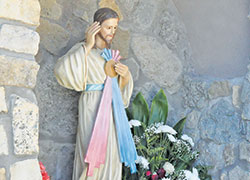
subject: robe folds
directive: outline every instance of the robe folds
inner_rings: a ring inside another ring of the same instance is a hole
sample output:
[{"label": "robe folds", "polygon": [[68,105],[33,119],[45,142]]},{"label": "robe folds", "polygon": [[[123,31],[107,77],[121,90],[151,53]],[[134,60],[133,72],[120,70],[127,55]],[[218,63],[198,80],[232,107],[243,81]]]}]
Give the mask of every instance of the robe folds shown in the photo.
[{"label": "robe folds", "polygon": [[[85,91],[87,84],[105,84],[106,75],[104,71],[104,66],[106,62],[101,55],[102,50],[93,48],[86,58],[85,53],[84,43],[78,43],[70,49],[65,55],[59,58],[55,66],[55,75],[59,84],[69,89],[82,92],[79,101],[79,107],[78,105],[79,113],[76,143],[74,165],[72,180],[120,180],[122,177],[122,164],[120,161],[117,137],[116,133],[115,124],[112,111],[111,110],[107,149],[105,164],[100,166],[100,168],[94,168],[94,176],[87,176],[87,171],[88,165],[84,161],[88,146],[91,136],[102,95],[102,91],[95,90]],[[128,84],[121,90],[122,98],[125,107],[128,107],[133,87],[133,81],[130,73],[130,79]]]}]

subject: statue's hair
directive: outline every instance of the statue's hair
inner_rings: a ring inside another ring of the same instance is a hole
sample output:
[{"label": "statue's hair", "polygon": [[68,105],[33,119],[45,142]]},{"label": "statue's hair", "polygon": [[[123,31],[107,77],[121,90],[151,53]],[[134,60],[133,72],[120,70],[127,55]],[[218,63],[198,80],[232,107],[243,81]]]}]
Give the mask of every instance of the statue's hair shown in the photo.
[{"label": "statue's hair", "polygon": [[113,10],[109,8],[101,8],[97,10],[94,15],[94,23],[95,21],[100,22],[101,25],[105,20],[112,18],[119,18],[118,14]]}]

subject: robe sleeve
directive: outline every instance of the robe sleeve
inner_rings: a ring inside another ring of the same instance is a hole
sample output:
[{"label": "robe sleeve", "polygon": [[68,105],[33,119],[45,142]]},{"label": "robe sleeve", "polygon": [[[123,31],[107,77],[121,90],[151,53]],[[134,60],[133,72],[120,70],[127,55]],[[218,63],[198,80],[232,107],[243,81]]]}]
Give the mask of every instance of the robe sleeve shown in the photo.
[{"label": "robe sleeve", "polygon": [[[122,98],[124,106],[126,109],[129,105],[130,100],[133,90],[133,81],[131,73],[129,71],[129,76],[130,76],[128,84],[125,85],[123,89],[121,89]],[[119,77],[119,84],[121,83],[121,79]]]},{"label": "robe sleeve", "polygon": [[55,66],[54,72],[57,80],[59,84],[66,88],[78,91],[82,91],[85,90],[86,86],[87,76],[87,66],[88,66],[87,62],[87,58],[85,55],[85,48],[83,44],[79,43],[72,47],[65,55],[58,59],[58,60]]}]

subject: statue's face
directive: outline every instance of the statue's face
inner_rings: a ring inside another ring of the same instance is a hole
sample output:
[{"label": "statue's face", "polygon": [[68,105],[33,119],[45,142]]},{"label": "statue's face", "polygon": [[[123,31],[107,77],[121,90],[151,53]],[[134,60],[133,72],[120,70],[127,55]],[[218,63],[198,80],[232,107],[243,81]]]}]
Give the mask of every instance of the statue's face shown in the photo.
[{"label": "statue's face", "polygon": [[119,22],[118,18],[112,18],[105,20],[101,25],[101,31],[100,29],[99,34],[103,40],[107,42],[109,44],[111,43],[116,31],[118,24],[118,20]]}]

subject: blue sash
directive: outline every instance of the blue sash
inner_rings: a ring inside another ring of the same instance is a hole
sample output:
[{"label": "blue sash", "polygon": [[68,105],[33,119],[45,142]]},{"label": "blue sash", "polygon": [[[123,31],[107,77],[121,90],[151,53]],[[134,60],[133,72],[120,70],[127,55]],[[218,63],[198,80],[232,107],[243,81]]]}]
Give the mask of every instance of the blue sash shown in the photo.
[{"label": "blue sash", "polygon": [[[117,77],[113,77],[115,78],[112,78],[112,99],[113,111],[115,122],[118,141],[118,143],[120,154],[120,158],[121,162],[125,163],[125,166],[129,166],[131,171],[131,173],[135,173],[137,171],[136,168],[135,161],[137,158],[137,154],[134,142],[132,136],[129,124],[128,123],[128,119],[125,110],[124,106],[120,89],[118,85],[118,82]],[[108,61],[112,59],[112,54],[110,49],[105,48],[101,55],[106,61]]]},{"label": "blue sash", "polygon": [[87,84],[86,87],[85,91],[102,91],[104,88],[104,84]]}]

